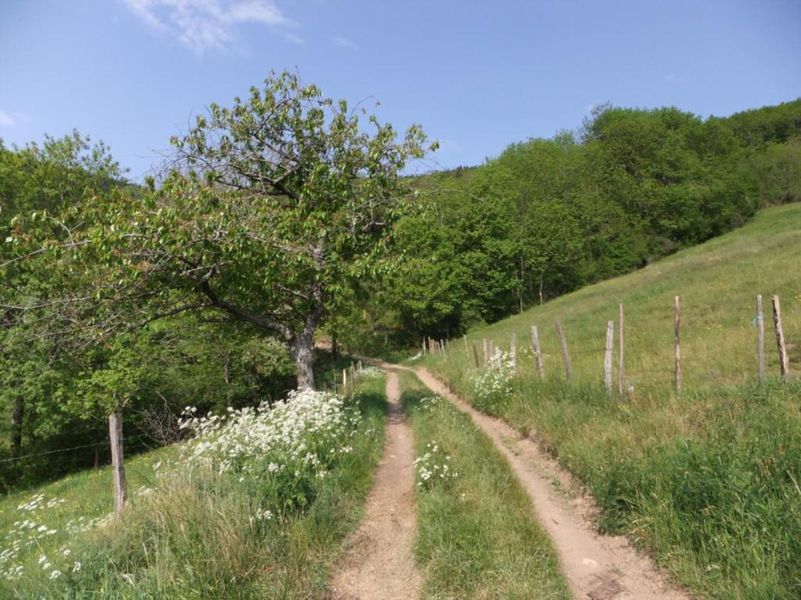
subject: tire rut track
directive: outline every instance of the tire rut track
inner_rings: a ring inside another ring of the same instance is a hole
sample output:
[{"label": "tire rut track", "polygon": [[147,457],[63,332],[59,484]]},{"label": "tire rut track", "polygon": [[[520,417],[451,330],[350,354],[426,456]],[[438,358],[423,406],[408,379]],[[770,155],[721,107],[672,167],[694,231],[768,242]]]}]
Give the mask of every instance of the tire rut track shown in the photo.
[{"label": "tire rut track", "polygon": [[559,557],[563,572],[573,595],[576,599],[606,600],[649,599],[682,600],[690,598],[687,593],[671,585],[650,559],[632,547],[625,537],[601,535],[591,529],[595,508],[591,498],[585,496],[570,501],[554,489],[553,480],[568,488],[577,487],[571,475],[527,437],[521,438],[520,434],[505,422],[480,412],[450,391],[447,386],[424,368],[411,369],[428,388],[451,401],[458,409],[468,414],[474,422],[492,441],[508,462],[529,496],[536,519],[550,536]]},{"label": "tire rut track", "polygon": [[414,452],[412,431],[406,421],[400,401],[399,381],[396,373],[388,371],[386,389],[389,408],[386,429],[386,444],[383,458],[376,472],[374,481],[366,503],[365,515],[359,528],[348,542],[346,551],[331,585],[331,598],[338,600],[407,600],[417,598],[421,587],[421,578],[415,563],[412,552],[416,528],[414,486]]}]

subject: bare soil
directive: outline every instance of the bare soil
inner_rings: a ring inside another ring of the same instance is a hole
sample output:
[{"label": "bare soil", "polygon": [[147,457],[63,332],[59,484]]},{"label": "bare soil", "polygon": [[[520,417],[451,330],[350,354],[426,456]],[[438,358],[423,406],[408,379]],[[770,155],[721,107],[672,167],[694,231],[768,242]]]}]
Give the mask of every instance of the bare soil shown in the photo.
[{"label": "bare soil", "polygon": [[[592,498],[580,492],[581,486],[552,458],[542,451],[530,437],[525,437],[504,422],[480,412],[450,391],[447,386],[425,369],[421,368],[414,371],[419,379],[434,392],[449,399],[460,410],[470,415],[474,422],[489,436],[508,462],[531,499],[535,516],[550,536],[560,559],[562,569],[574,598],[596,600],[657,599],[677,600],[689,598],[687,593],[671,586],[649,558],[633,548],[625,537],[600,535],[592,529],[597,510]],[[578,495],[571,497],[558,490],[579,490]]]},{"label": "bare soil", "polygon": [[418,598],[421,579],[413,558],[412,549],[415,533],[414,473],[413,465],[414,453],[412,432],[405,420],[400,401],[398,375],[390,371],[387,375],[387,395],[389,411],[386,429],[386,445],[383,458],[376,472],[373,486],[368,496],[364,518],[359,528],[348,542],[346,551],[331,585],[331,597],[338,600],[404,600]]}]

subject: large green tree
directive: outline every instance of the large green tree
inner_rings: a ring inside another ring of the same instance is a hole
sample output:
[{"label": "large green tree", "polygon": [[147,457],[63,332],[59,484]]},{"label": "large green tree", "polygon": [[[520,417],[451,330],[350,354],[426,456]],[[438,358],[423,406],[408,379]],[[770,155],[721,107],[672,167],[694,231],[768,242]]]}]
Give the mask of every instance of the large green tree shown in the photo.
[{"label": "large green tree", "polygon": [[327,99],[315,85],[304,85],[295,74],[285,73],[268,78],[262,88],[253,87],[246,99],[236,98],[231,108],[212,104],[187,135],[172,139],[177,153],[168,175],[138,201],[122,193],[96,194],[68,211],[58,224],[70,234],[58,244],[49,237],[31,237],[29,254],[47,249],[51,262],[72,275],[69,300],[56,299],[72,311],[69,320],[101,337],[186,311],[216,311],[286,342],[296,366],[298,387],[313,387],[313,345],[315,333],[346,290],[368,274],[405,197],[400,175],[408,159],[423,157],[425,137],[420,128],[412,125],[399,142],[395,130],[360,108],[352,110],[344,100]]}]

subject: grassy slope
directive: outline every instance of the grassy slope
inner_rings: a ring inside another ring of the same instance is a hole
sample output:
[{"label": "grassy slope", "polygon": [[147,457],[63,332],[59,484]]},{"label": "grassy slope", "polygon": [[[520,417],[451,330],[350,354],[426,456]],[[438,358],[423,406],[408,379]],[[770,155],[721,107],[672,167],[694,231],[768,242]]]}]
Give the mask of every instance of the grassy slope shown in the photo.
[{"label": "grassy slope", "polygon": [[[766,321],[768,368],[774,379],[759,387],[756,383],[754,296],[780,294],[792,369],[801,361],[801,205],[790,205],[761,212],[749,226],[623,277],[591,286],[491,326],[470,331],[470,341],[488,338],[504,349],[515,331],[521,348],[527,346],[531,324],[540,326],[547,381],[537,381],[530,350],[520,352],[520,370],[512,396],[488,408],[521,429],[531,429],[589,486],[605,510],[602,527],[630,534],[687,584],[708,597],[793,598],[801,594],[801,384],[780,385],[774,380],[778,369],[769,312]],[[626,373],[635,393],[626,403],[607,397],[600,388],[606,319],[616,319],[618,302],[626,306]],[[448,360],[426,358],[464,396],[471,397],[470,364],[461,341],[454,341]],[[685,393],[678,397],[672,391],[672,296],[683,297],[683,342]],[[563,320],[571,348],[576,382],[565,386],[553,321]]]},{"label": "grassy slope", "polygon": [[568,599],[569,594],[548,538],[534,521],[528,499],[503,459],[467,417],[441,398],[433,404],[420,403],[420,399],[433,396],[411,374],[405,373],[401,376],[404,403],[415,435],[416,454],[419,458],[431,449],[426,446],[434,441],[440,452],[452,458],[446,462],[441,458],[434,463],[447,465],[459,475],[453,480],[439,481],[428,489],[417,486],[418,528],[416,553],[425,577],[423,595],[427,598],[517,598]]},{"label": "grassy slope", "polygon": [[[65,531],[66,522],[106,516],[112,508],[110,471],[105,469],[71,475],[53,483],[0,499],[0,551],[13,542],[5,535],[15,520],[40,515],[38,521],[58,531],[22,553],[25,575],[11,584],[0,577],[0,598],[26,597],[63,598],[67,587],[98,598],[221,597],[295,598],[326,597],[331,567],[339,553],[343,539],[356,525],[383,446],[384,379],[358,381],[356,395],[364,416],[359,435],[352,440],[353,452],[327,477],[314,504],[307,512],[256,535],[251,520],[247,490],[232,489],[223,499],[207,498],[188,488],[183,496],[157,497],[143,509],[137,509],[137,494],[122,526],[112,525],[97,531],[71,535]],[[169,447],[134,458],[126,464],[131,491],[143,486],[157,486],[152,465],[176,452]],[[81,572],[51,582],[36,560],[44,552],[63,573],[77,558],[83,565]],[[46,499],[64,498],[64,504],[32,514],[22,514],[16,507],[41,492]],[[60,556],[65,543],[73,553],[67,558]],[[173,495],[183,489],[172,485]]]}]

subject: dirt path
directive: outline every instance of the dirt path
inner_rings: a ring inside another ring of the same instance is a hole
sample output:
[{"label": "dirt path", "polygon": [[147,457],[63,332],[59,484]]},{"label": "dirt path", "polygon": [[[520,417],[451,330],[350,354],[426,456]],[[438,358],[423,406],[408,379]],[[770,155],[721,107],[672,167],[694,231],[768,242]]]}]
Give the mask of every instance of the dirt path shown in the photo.
[{"label": "dirt path", "polygon": [[414,477],[414,453],[412,432],[405,420],[400,402],[400,393],[397,373],[388,372],[386,389],[389,408],[384,456],[376,472],[374,483],[367,500],[365,515],[362,524],[348,543],[348,548],[332,583],[332,597],[339,600],[405,600],[418,598],[421,580],[412,555],[412,548],[415,532]]},{"label": "dirt path", "polygon": [[670,586],[649,558],[638,553],[623,536],[603,536],[592,531],[594,507],[591,500],[585,497],[570,499],[556,491],[553,481],[565,489],[578,489],[574,480],[557,462],[540,450],[531,439],[523,437],[506,423],[478,411],[454,394],[425,368],[415,370],[420,380],[434,392],[449,399],[461,410],[471,416],[473,420],[492,440],[507,460],[531,499],[536,517],[552,539],[573,596],[578,599],[605,600],[644,599],[687,599],[688,595]]}]

